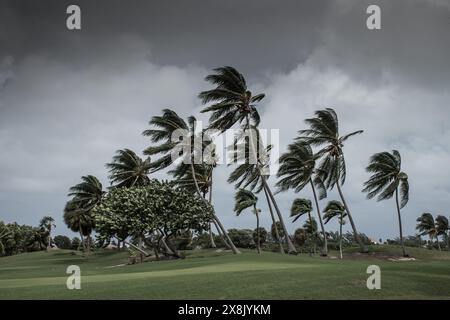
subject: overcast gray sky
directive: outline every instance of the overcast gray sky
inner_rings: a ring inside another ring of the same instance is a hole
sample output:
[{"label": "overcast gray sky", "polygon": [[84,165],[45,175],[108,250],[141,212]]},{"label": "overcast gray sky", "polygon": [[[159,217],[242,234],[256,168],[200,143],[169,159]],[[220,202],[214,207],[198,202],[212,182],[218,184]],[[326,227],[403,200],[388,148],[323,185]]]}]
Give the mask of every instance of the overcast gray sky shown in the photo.
[{"label": "overcast gray sky", "polygon": [[[57,221],[56,233],[70,234],[62,222],[62,213],[68,188],[79,182],[81,175],[92,174],[98,176],[106,187],[108,182],[104,164],[110,160],[116,150],[127,147],[140,153],[150,142],[141,135],[151,117],[160,113],[162,108],[171,107],[183,116],[198,115],[201,106],[197,93],[210,86],[202,79],[216,66],[232,65],[245,74],[252,91],[267,93],[260,107],[263,128],[280,128],[281,151],[304,125],[303,121],[319,108],[332,107],[338,112],[342,133],[363,128],[364,134],[349,140],[345,147],[349,173],[344,187],[359,229],[375,239],[398,236],[394,202],[367,200],[360,190],[368,175],[364,172],[369,156],[376,152],[398,149],[403,156],[403,168],[410,176],[410,201],[403,213],[406,234],[414,234],[415,218],[425,211],[449,216],[450,180],[450,123],[450,0],[423,0],[371,1],[351,0],[281,1],[269,0],[247,1],[230,0],[144,1],[76,1],[46,0],[38,1],[2,0],[0,8],[0,220],[36,225],[43,215],[53,215]],[[235,217],[232,211],[233,187],[225,182],[231,168],[220,167],[215,175],[215,209],[227,227],[254,227],[254,218],[251,214]],[[82,30],[70,31],[66,29],[66,6],[77,3],[82,9]],[[368,4],[378,4],[381,8],[381,30],[368,30],[365,23]],[[309,190],[297,195],[289,192],[277,196],[286,220],[294,196],[309,197]],[[266,204],[261,200],[264,227],[270,227]],[[338,199],[334,191],[329,194],[329,199]],[[291,230],[301,225],[288,223]]]}]

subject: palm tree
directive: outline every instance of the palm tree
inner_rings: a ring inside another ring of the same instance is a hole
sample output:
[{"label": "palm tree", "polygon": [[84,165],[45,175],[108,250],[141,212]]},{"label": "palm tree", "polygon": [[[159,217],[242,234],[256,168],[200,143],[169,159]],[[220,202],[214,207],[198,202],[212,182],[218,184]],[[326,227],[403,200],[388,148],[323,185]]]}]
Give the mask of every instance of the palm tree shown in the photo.
[{"label": "palm tree", "polygon": [[[264,173],[270,164],[270,152],[273,145],[268,145],[266,148],[261,150],[258,154],[263,170],[260,170],[256,164],[249,161],[244,161],[249,158],[250,148],[248,144],[244,143],[244,148],[245,152],[237,152],[237,150],[243,147],[238,144],[238,139],[235,139],[234,144],[228,148],[231,152],[231,157],[238,161],[245,160],[229,175],[228,182],[231,183],[235,183],[235,189],[246,188],[257,193],[264,191],[273,225],[276,224],[276,220],[273,211],[270,199],[266,189],[262,181],[263,174],[268,180],[269,176]],[[277,228],[275,228],[275,235],[279,248],[280,253],[284,253],[282,241]],[[260,144],[260,137],[258,134],[257,139]]]},{"label": "palm tree", "polygon": [[342,136],[339,135],[338,118],[334,110],[329,107],[324,110],[319,110],[315,112],[315,118],[306,119],[305,122],[309,125],[308,129],[298,131],[300,136],[297,140],[306,142],[312,146],[316,146],[320,148],[317,154],[322,159],[318,167],[318,171],[322,178],[327,189],[331,189],[335,186],[337,187],[341,200],[345,208],[354,233],[354,237],[360,247],[361,252],[367,252],[367,248],[364,245],[357,231],[353,218],[343,194],[341,187],[345,182],[346,174],[346,167],[343,149],[345,141],[354,135],[361,134],[364,130],[358,130]]},{"label": "palm tree", "polygon": [[[280,166],[277,175],[280,179],[277,184],[281,191],[292,189],[299,193],[305,186],[309,184],[312,190],[324,241],[323,246],[322,255],[326,256],[328,252],[327,238],[322,218],[318,200],[321,200],[326,197],[326,190],[322,180],[317,172],[316,165],[317,156],[313,154],[311,146],[303,141],[296,141],[288,146],[288,151],[279,158]],[[319,197],[317,196],[316,189],[317,188],[319,192]]]},{"label": "palm tree", "polygon": [[148,176],[151,164],[149,156],[146,160],[142,160],[134,151],[127,149],[116,151],[116,154],[113,158],[113,162],[105,165],[109,170],[110,175],[109,176],[111,183],[115,187],[125,187],[142,186],[148,184],[150,180]]},{"label": "palm tree", "polygon": [[[197,150],[195,141],[198,137],[196,135],[196,119],[192,116],[188,118],[188,122],[185,122],[175,111],[168,109],[163,109],[163,116],[153,116],[149,123],[154,128],[143,131],[143,135],[150,137],[153,143],[161,143],[156,146],[151,146],[144,150],[144,154],[149,155],[160,155],[160,158],[152,163],[153,172],[167,168],[175,162],[179,161],[190,166],[190,170],[192,177],[192,181],[195,186],[195,190],[199,197],[203,199],[202,194],[197,181],[195,171],[195,162],[203,163],[203,155],[200,155],[200,162],[198,159],[200,150]],[[235,246],[216,214],[213,211],[213,218],[221,230],[232,250],[236,254],[241,253]],[[173,141],[175,135],[183,136],[183,140]],[[205,141],[202,136],[200,141]],[[188,150],[188,152],[183,151]]]},{"label": "palm tree", "polygon": [[90,210],[94,207],[101,202],[102,198],[105,193],[103,190],[102,184],[100,182],[95,176],[90,175],[86,176],[81,177],[82,182],[70,188],[68,196],[73,196],[73,201],[80,204],[78,205],[86,210]]},{"label": "palm tree", "polygon": [[317,231],[318,229],[316,220],[312,217],[311,216],[311,220],[306,220],[303,226],[303,228],[306,232],[309,238],[310,246],[310,255],[311,253],[311,243],[313,246],[313,253],[316,254],[316,249],[317,237],[318,233]]},{"label": "palm tree", "polygon": [[[254,130],[259,125],[260,117],[255,105],[264,98],[264,94],[253,95],[248,89],[244,76],[232,67],[227,66],[219,68],[213,70],[217,73],[206,76],[206,80],[217,87],[210,90],[201,92],[199,96],[202,100],[203,104],[212,103],[201,111],[202,113],[211,112],[209,128],[219,130],[223,132],[231,128],[236,124],[242,124],[244,133],[250,130],[249,141],[252,158],[256,158],[258,167],[261,172],[262,165],[257,158],[256,149],[253,140]],[[289,236],[277,203],[270,188],[267,183],[265,175],[261,174],[261,180],[264,188],[267,192],[270,199],[273,204],[278,216],[280,222],[286,235],[286,240],[289,252],[293,254],[297,252]]]},{"label": "palm tree", "polygon": [[[308,199],[304,199],[298,198],[293,201],[291,208],[290,214],[291,215],[289,216],[294,218],[292,222],[296,222],[300,217],[306,214],[308,215],[308,220],[310,224],[311,227],[312,225],[312,216],[311,218],[312,205],[311,201]],[[311,254],[311,249],[310,252]]]},{"label": "palm tree", "polygon": [[[81,239],[81,243],[85,251],[89,254],[90,250],[90,244],[85,241],[84,237],[89,238],[95,226],[94,219],[91,214],[89,210],[85,210],[84,208],[80,207],[80,203],[76,201],[72,200],[67,202],[65,207],[63,216],[65,224],[74,232],[79,232]],[[89,240],[86,241],[89,242]]]},{"label": "palm tree", "polygon": [[436,236],[441,235],[442,235],[447,244],[447,248],[450,252],[450,230],[448,218],[442,215],[438,215],[435,220],[435,227],[437,232]]},{"label": "palm tree", "polygon": [[54,223],[55,220],[50,216],[44,216],[40,221],[40,222],[39,226],[47,230],[48,234],[48,237],[47,250],[51,248],[51,240],[52,242],[51,235],[52,227],[56,227],[56,225]]},{"label": "palm tree", "polygon": [[5,245],[6,241],[3,239],[5,239],[12,233],[6,225],[1,221],[0,222],[0,255],[3,255],[5,252]]},{"label": "palm tree", "polygon": [[[69,201],[68,206],[66,205],[65,212],[66,210],[70,211],[74,210],[78,214],[82,214],[87,216],[81,219],[90,219],[93,221],[92,217],[90,218],[86,217],[91,215],[91,210],[97,205],[101,202],[105,192],[101,183],[95,176],[89,175],[87,176],[82,176],[81,178],[82,182],[70,188],[68,196],[73,196],[72,200]],[[83,229],[82,227],[77,231],[81,233],[80,234],[84,232],[87,242],[87,252],[90,253],[90,248],[91,242],[90,235],[94,226],[92,221],[90,226]],[[84,246],[84,240],[83,243]]]},{"label": "palm tree", "polygon": [[235,196],[235,205],[234,210],[238,216],[239,216],[242,211],[250,207],[253,207],[253,212],[256,216],[257,224],[256,231],[257,229],[257,248],[258,254],[261,254],[260,241],[259,217],[259,213],[261,210],[256,207],[258,199],[256,195],[252,192],[248,190],[243,189],[239,189]]},{"label": "palm tree", "polygon": [[345,213],[345,208],[340,201],[333,200],[328,202],[324,210],[324,214],[323,218],[324,218],[326,224],[332,219],[336,217],[339,219],[339,243],[340,259],[343,259],[342,238],[343,238],[342,233],[342,228],[345,223],[345,220],[344,220],[347,215],[346,211]]},{"label": "palm tree", "polygon": [[[383,152],[375,154],[370,158],[370,163],[365,170],[373,175],[365,182],[363,192],[367,192],[367,198],[370,199],[378,195],[377,201],[380,201],[392,198],[395,194],[396,205],[398,217],[400,240],[401,248],[402,246],[403,256],[408,256],[404,245],[403,238],[401,214],[400,209],[406,205],[409,199],[409,190],[408,175],[401,171],[401,155],[397,150],[393,150],[392,154],[388,152]],[[399,190],[400,192],[401,201],[399,204]]]},{"label": "palm tree", "polygon": [[437,235],[438,233],[434,219],[433,215],[430,213],[423,213],[416,221],[419,223],[416,225],[416,229],[420,232],[419,235],[428,235],[430,238],[431,242],[433,242],[433,238],[436,237],[439,250],[441,250],[438,237]]}]

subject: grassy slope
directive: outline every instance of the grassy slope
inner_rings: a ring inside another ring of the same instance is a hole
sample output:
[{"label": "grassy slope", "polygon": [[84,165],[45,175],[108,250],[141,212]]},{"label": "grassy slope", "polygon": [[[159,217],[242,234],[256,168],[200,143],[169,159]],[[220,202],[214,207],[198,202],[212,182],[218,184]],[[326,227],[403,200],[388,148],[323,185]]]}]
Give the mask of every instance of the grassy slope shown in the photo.
[{"label": "grassy slope", "polygon": [[[127,261],[127,253],[105,252],[86,258],[71,255],[69,251],[38,252],[0,258],[0,298],[51,299],[192,299],[403,299],[450,299],[450,253],[433,251],[422,249],[410,249],[410,254],[418,259],[417,261],[394,262],[375,256],[356,257],[349,249],[348,257],[343,261],[318,257],[281,255],[276,253],[265,252],[260,256],[249,250],[238,256],[206,250],[188,254],[188,258],[184,260],[155,262],[109,268]],[[65,273],[66,267],[72,264],[80,265],[82,274],[82,290],[68,290],[65,285],[67,277]],[[366,267],[371,264],[379,265],[382,273],[382,290],[367,290],[366,285]],[[389,247],[377,247],[377,251],[385,255],[391,255],[400,249]]]}]

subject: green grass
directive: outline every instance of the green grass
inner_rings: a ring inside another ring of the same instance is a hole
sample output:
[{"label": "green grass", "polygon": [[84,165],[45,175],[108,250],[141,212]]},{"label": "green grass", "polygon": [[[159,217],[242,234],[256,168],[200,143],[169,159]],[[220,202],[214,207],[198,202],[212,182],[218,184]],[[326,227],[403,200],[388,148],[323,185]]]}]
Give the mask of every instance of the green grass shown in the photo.
[{"label": "green grass", "polygon": [[[218,253],[212,250],[206,250],[187,252],[187,258],[182,260],[151,262],[133,265],[116,266],[127,262],[127,252],[101,252],[89,257],[71,255],[70,251],[35,252],[0,258],[0,299],[450,299],[450,253],[410,248],[409,252],[417,261],[389,261],[388,257],[400,252],[399,248],[388,246],[378,246],[371,249],[371,254],[360,256],[354,249],[349,249],[344,260],[304,255],[292,256],[266,252],[259,256],[254,252],[245,250],[241,255],[233,255],[227,252]],[[82,276],[81,290],[67,290],[65,269],[71,264],[80,265]],[[381,290],[368,290],[366,286],[366,269],[371,263],[381,267]]]}]

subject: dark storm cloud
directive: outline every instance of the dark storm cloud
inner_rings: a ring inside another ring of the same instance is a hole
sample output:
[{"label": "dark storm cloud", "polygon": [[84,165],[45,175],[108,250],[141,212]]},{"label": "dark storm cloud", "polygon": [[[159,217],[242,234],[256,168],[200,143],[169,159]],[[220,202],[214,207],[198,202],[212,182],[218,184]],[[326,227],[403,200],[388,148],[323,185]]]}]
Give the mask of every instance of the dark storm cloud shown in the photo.
[{"label": "dark storm cloud", "polygon": [[[219,65],[232,64],[250,73],[269,68],[288,70],[306,58],[319,39],[317,35],[331,1],[304,1],[290,0],[281,2],[265,0],[253,1],[232,0],[228,1],[206,1],[202,0],[180,1],[169,0],[159,1],[121,1],[117,0],[77,1],[6,1],[1,5],[0,16],[2,23],[6,27],[0,35],[0,49],[3,54],[10,54],[17,57],[33,52],[43,51],[58,59],[72,59],[72,63],[88,63],[90,59],[96,60],[100,58],[93,49],[98,41],[114,43],[117,36],[124,34],[132,34],[140,37],[151,44],[151,62],[172,65],[201,64],[209,68]],[[68,4],[77,3],[82,8],[82,32],[71,32],[65,29],[65,10]]]},{"label": "dark storm cloud", "polygon": [[[360,191],[362,182],[367,178],[364,168],[371,153],[397,148],[403,153],[405,169],[411,177],[411,202],[405,209],[405,229],[408,234],[414,233],[414,219],[423,209],[441,213],[448,207],[446,201],[450,195],[448,162],[450,157],[447,141],[450,136],[449,117],[450,51],[449,30],[450,4],[445,0],[361,1],[357,0],[316,1],[106,1],[1,1],[0,6],[0,180],[0,219],[36,224],[39,217],[49,213],[59,218],[66,199],[66,190],[85,174],[96,174],[107,186],[107,176],[104,165],[118,148],[128,147],[140,153],[149,143],[140,135],[150,117],[171,106],[183,116],[197,115],[201,105],[196,95],[208,85],[202,80],[212,67],[229,64],[237,67],[246,74],[251,90],[266,92],[267,97],[260,106],[264,128],[280,128],[281,150],[289,143],[313,111],[326,106],[334,106],[339,113],[343,132],[364,128],[366,133],[345,145],[349,174],[345,188],[362,231],[370,230],[374,236],[394,236],[397,231],[390,201],[380,204],[365,200]],[[231,202],[234,190],[225,182],[230,169],[220,167],[216,174],[216,209],[228,227],[253,225],[252,216],[234,217]],[[68,31],[65,27],[66,7],[75,2],[82,8],[82,31]],[[369,31],[365,26],[367,4],[379,4],[382,9],[382,31]],[[288,212],[294,193],[279,194],[281,210]],[[59,220],[57,232],[67,232]]]}]

